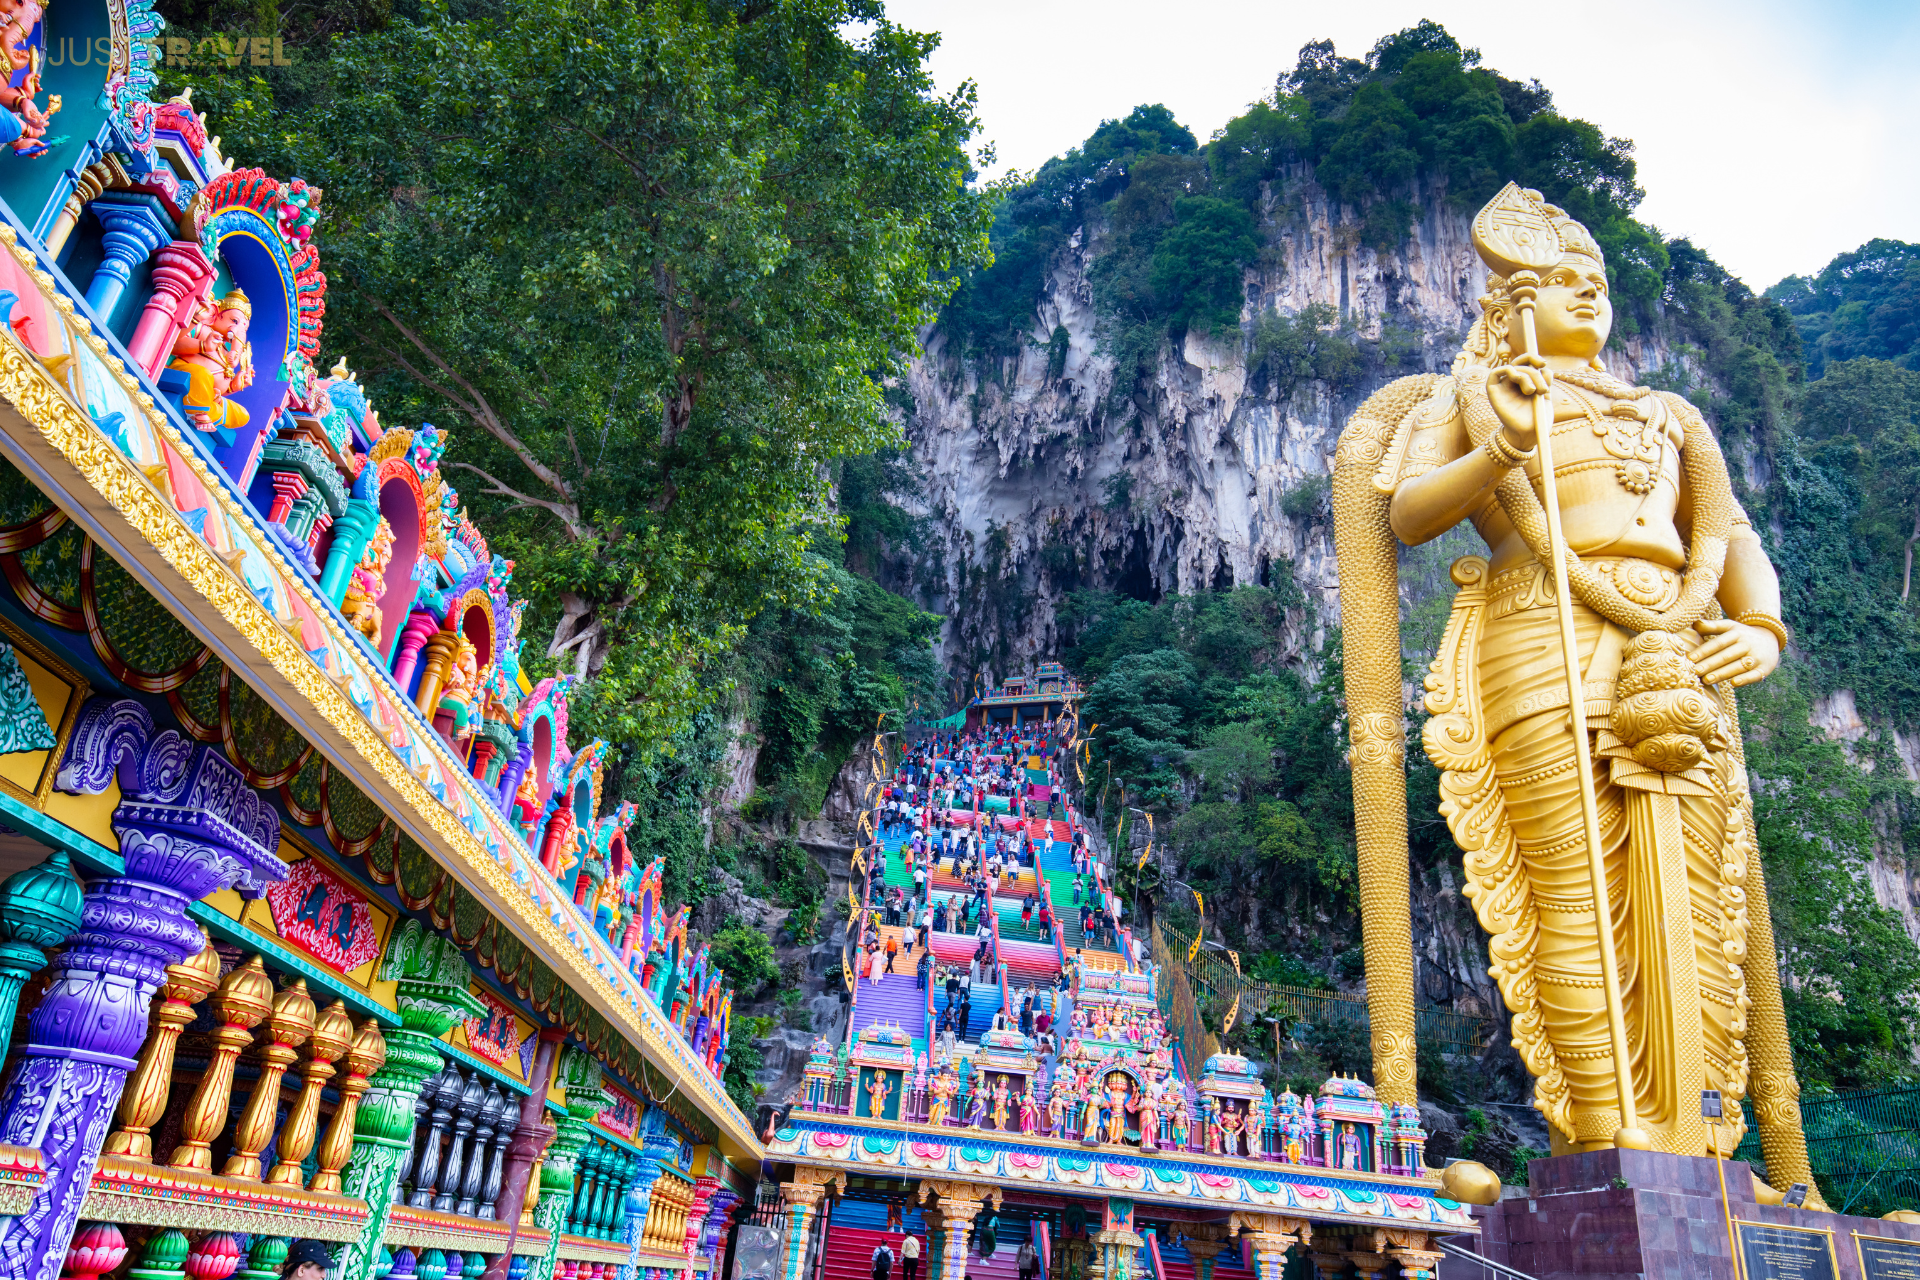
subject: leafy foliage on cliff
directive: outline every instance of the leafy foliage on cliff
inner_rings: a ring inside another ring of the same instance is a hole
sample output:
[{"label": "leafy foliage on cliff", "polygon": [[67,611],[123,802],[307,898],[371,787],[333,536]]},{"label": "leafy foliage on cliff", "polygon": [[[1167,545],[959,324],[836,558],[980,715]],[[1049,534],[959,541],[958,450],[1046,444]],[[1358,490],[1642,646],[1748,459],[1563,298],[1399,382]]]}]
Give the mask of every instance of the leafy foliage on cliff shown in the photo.
[{"label": "leafy foliage on cliff", "polygon": [[[1105,324],[1102,339],[1121,367],[1115,390],[1123,399],[1149,370],[1167,334],[1237,327],[1246,301],[1242,280],[1267,238],[1284,226],[1283,194],[1308,177],[1359,217],[1362,241],[1384,253],[1408,236],[1418,191],[1441,189],[1454,207],[1474,208],[1511,177],[1540,190],[1589,226],[1607,253],[1616,298],[1647,305],[1660,297],[1668,261],[1661,237],[1632,217],[1641,196],[1630,143],[1555,112],[1547,89],[1500,76],[1438,25],[1425,21],[1378,41],[1365,59],[1340,56],[1329,41],[1309,43],[1269,99],[1254,104],[1202,147],[1161,105],[1140,106],[1124,119],[1103,121],[1083,145],[1045,163],[1030,181],[1004,195],[994,213],[992,266],[972,271],[942,316],[942,328],[967,356],[991,363],[1015,356],[1032,342],[1048,274],[1077,231],[1092,256],[1096,303]],[[1622,321],[1630,330],[1637,322],[1630,307]]]},{"label": "leafy foliage on cliff", "polygon": [[[1337,718],[1337,670],[1312,685],[1281,660],[1280,637],[1287,612],[1305,607],[1304,597],[1289,582],[1273,588],[1245,587],[1148,604],[1107,593],[1075,594],[1061,617],[1076,639],[1066,660],[1091,685],[1081,712],[1083,723],[1096,724],[1085,792],[1112,830],[1129,806],[1154,811],[1161,845],[1181,878],[1221,905],[1219,921],[1235,943],[1249,942],[1248,927],[1265,911],[1304,920],[1323,912],[1346,913],[1354,880],[1352,795]],[[1149,864],[1142,890],[1163,888],[1155,863]],[[1122,888],[1131,888],[1132,867],[1121,859]],[[1270,964],[1289,964],[1276,953]]]},{"label": "leafy foliage on cliff", "polygon": [[1870,357],[1891,361],[1911,370],[1920,370],[1920,245],[1877,238],[1857,250],[1840,255],[1813,277],[1789,277],[1767,291],[1793,314],[1806,343],[1809,372],[1818,377],[1828,362]]},{"label": "leafy foliage on cliff", "polygon": [[858,742],[874,731],[882,713],[893,713],[896,727],[901,713],[916,702],[929,705],[942,698],[943,676],[934,663],[931,642],[941,620],[867,580],[835,567],[828,573],[837,588],[829,607],[820,611],[780,610],[766,612],[751,625],[744,651],[746,685],[757,692],[750,716],[763,738],[755,776],[757,787],[748,815],[816,817],[832,780]]},{"label": "leafy foliage on cliff", "polygon": [[1810,726],[1805,672],[1789,667],[1742,695],[1750,772],[1756,781],[1754,800],[1789,1026],[1797,1066],[1805,1079],[1840,1087],[1874,1085],[1911,1074],[1913,996],[1920,987],[1920,955],[1897,916],[1877,905],[1865,873],[1875,843],[1874,808],[1910,797],[1910,789],[1878,770],[1870,775],[1855,766],[1836,743]]}]

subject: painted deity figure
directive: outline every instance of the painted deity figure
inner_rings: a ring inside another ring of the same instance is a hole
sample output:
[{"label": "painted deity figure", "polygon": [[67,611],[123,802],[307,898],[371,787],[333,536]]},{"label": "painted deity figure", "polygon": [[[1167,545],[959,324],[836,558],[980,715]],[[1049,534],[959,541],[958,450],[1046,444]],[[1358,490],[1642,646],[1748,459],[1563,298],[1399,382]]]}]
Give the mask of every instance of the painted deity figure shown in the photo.
[{"label": "painted deity figure", "polygon": [[1186,1099],[1176,1084],[1171,1113],[1171,1125],[1172,1145],[1175,1149],[1184,1150],[1190,1145],[1190,1129]]},{"label": "painted deity figure", "polygon": [[1223,1130],[1220,1120],[1218,1102],[1212,1098],[1206,1098],[1201,1102],[1204,1109],[1205,1141],[1205,1149],[1210,1154],[1222,1154]]},{"label": "painted deity figure", "polygon": [[1007,1121],[1009,1114],[1010,1090],[1007,1076],[1003,1074],[999,1076],[992,1090],[993,1105],[992,1110],[992,1119],[995,1130],[1004,1131],[1007,1127]]},{"label": "painted deity figure", "polygon": [[384,598],[386,587],[384,575],[392,559],[395,535],[392,526],[383,515],[379,520],[366,550],[351,574],[343,605],[343,611],[350,625],[370,639],[378,638],[383,622],[383,614],[378,602]]},{"label": "painted deity figure", "polygon": [[42,48],[29,43],[33,32],[44,20],[44,6],[36,0],[0,0],[0,48],[4,48],[8,69],[6,80],[0,83],[0,103],[11,116],[11,120],[0,120],[0,140],[9,141],[15,154],[23,158],[37,158],[48,153],[49,145],[44,139],[52,115],[60,111],[60,95],[51,95],[44,113],[34,100],[41,90]]},{"label": "painted deity figure", "polygon": [[1094,1142],[1099,1140],[1101,1129],[1101,1108],[1098,1097],[1092,1089],[1083,1084],[1077,1091],[1079,1101],[1083,1104],[1082,1126],[1081,1139],[1086,1142]]},{"label": "painted deity figure", "polygon": [[1284,1130],[1283,1157],[1286,1163],[1301,1165],[1305,1163],[1305,1148],[1303,1138],[1303,1130],[1297,1117],[1288,1117]]},{"label": "painted deity figure", "polygon": [[927,1123],[932,1126],[939,1127],[944,1125],[949,1115],[952,1100],[957,1090],[957,1081],[952,1071],[948,1069],[940,1071],[929,1087],[930,1098]]},{"label": "painted deity figure", "polygon": [[439,706],[441,710],[453,712],[455,720],[453,736],[456,740],[465,737],[470,728],[469,709],[481,682],[481,676],[478,665],[478,651],[463,633],[456,633],[453,653],[448,674],[440,695]]},{"label": "painted deity figure", "polygon": [[886,1101],[893,1091],[892,1083],[885,1071],[875,1071],[865,1088],[870,1100],[870,1115],[878,1119],[884,1115]]},{"label": "painted deity figure", "polygon": [[1111,1144],[1121,1144],[1124,1138],[1128,1111],[1136,1109],[1131,1100],[1131,1083],[1125,1073],[1113,1072],[1108,1075],[1104,1092],[1106,1123],[1105,1140]]},{"label": "painted deity figure", "polygon": [[1062,1081],[1056,1079],[1047,1103],[1046,1114],[1047,1125],[1045,1131],[1047,1137],[1065,1137],[1067,1111],[1070,1105],[1070,1096],[1067,1085]]},{"label": "painted deity figure", "polygon": [[[1737,1100],[1751,1078],[1760,1110],[1797,1092],[1785,1038],[1746,1039],[1780,1004],[1770,980],[1748,992],[1748,966],[1772,967],[1774,956],[1748,954],[1749,919],[1767,900],[1753,890],[1754,826],[1733,690],[1772,674],[1786,639],[1777,574],[1735,495],[1715,433],[1685,396],[1621,381],[1603,363],[1613,318],[1604,253],[1587,229],[1531,192],[1509,185],[1474,220],[1474,245],[1492,272],[1478,318],[1447,375],[1402,379],[1369,399],[1342,435],[1336,466],[1359,480],[1335,486],[1349,639],[1392,625],[1399,602],[1391,571],[1357,569],[1392,551],[1380,515],[1402,543],[1424,545],[1469,520],[1489,550],[1452,568],[1460,592],[1428,685],[1426,748],[1442,772],[1442,810],[1468,855],[1465,890],[1503,963],[1497,973],[1542,1110],[1560,1141],[1582,1150],[1619,1144],[1698,1156],[1717,1138],[1701,1122],[1695,1100],[1708,1088]],[[1357,763],[1400,760],[1400,666],[1346,666]],[[1586,741],[1576,743],[1542,490],[1536,410],[1550,423]],[[1630,1064],[1617,1071],[1594,884],[1621,886],[1609,909]],[[1579,761],[1590,761],[1602,848],[1590,868]],[[1362,818],[1362,859],[1388,857],[1405,839]],[[1411,1039],[1382,1070],[1412,1079]],[[1743,1136],[1739,1122],[1717,1127],[1723,1152]],[[1399,784],[1356,770],[1356,790]],[[1631,1128],[1618,1090],[1633,1091]]]},{"label": "painted deity figure", "polygon": [[188,420],[200,431],[237,430],[246,426],[250,415],[228,396],[253,384],[255,374],[247,332],[251,318],[252,304],[244,292],[235,288],[215,304],[203,299],[197,306],[193,318],[174,343],[169,369],[186,373],[189,384],[182,403]]},{"label": "painted deity figure", "polygon": [[1039,1110],[1035,1103],[1032,1085],[1024,1089],[1018,1095],[1018,1106],[1019,1124],[1021,1132],[1031,1134],[1038,1132],[1040,1128]]},{"label": "painted deity figure", "polygon": [[1244,1123],[1244,1117],[1233,1101],[1221,1100],[1218,1105],[1218,1126],[1221,1132],[1222,1154],[1231,1155],[1240,1154],[1240,1138]]},{"label": "painted deity figure", "polygon": [[1362,1160],[1362,1142],[1352,1122],[1342,1122],[1337,1141],[1337,1168],[1349,1170],[1359,1170],[1363,1167]]},{"label": "painted deity figure", "polygon": [[1304,1135],[1298,1097],[1286,1089],[1277,1101],[1275,1115],[1279,1133],[1279,1155],[1284,1162],[1298,1165],[1304,1163],[1305,1153]]},{"label": "painted deity figure", "polygon": [[979,1088],[972,1094],[970,1111],[965,1125],[970,1129],[978,1130],[983,1128],[988,1115],[989,1091],[983,1088]]},{"label": "painted deity figure", "polygon": [[1142,1092],[1137,1106],[1137,1121],[1141,1148],[1150,1151],[1157,1150],[1161,1102],[1161,1086],[1156,1082]]}]

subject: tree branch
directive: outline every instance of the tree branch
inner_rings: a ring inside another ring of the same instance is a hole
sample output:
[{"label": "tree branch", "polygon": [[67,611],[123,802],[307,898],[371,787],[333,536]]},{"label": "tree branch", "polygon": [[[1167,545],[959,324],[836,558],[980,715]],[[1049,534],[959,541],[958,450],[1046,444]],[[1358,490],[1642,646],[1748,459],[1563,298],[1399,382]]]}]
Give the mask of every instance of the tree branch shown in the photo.
[{"label": "tree branch", "polygon": [[638,162],[608,140],[576,121],[570,120],[555,121],[560,127],[572,129],[585,135],[597,145],[615,157],[635,176],[651,196],[660,197],[665,195],[665,188],[643,169]]},{"label": "tree branch", "polygon": [[[417,350],[465,393],[462,407],[479,425],[516,456],[522,464],[556,494],[570,502],[574,497],[570,487],[560,475],[538,459],[530,448],[512,432],[494,410],[487,398],[475,388],[444,358],[398,318],[382,300],[363,294],[376,311]],[[397,360],[399,354],[389,351]]]},{"label": "tree branch", "polygon": [[576,541],[586,541],[592,530],[579,520],[577,511],[571,506],[535,497],[512,488],[478,466],[464,461],[453,461],[444,465],[468,471],[478,476],[494,487],[481,491],[490,495],[510,498],[520,505],[545,509],[559,517]]}]

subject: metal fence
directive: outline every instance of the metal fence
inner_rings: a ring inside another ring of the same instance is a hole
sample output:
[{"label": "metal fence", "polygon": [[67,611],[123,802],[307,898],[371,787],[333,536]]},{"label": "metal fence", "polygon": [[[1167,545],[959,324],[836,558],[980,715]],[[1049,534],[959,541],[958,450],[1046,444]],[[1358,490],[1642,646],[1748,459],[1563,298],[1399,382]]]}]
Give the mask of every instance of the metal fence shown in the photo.
[{"label": "metal fence", "polygon": [[[1803,1099],[1801,1105],[1810,1161],[1823,1197],[1833,1210],[1867,1216],[1880,1216],[1895,1209],[1920,1208],[1920,1085],[1825,1095]],[[1764,1162],[1757,1131],[1751,1127],[1734,1155],[1764,1174]]]},{"label": "metal fence", "polygon": [[[1194,936],[1155,923],[1156,950],[1163,944],[1171,963],[1182,971],[1195,999],[1229,1007],[1237,991],[1240,1001],[1237,1020],[1244,1023],[1264,1014],[1313,1025],[1344,1024],[1368,1031],[1371,1023],[1365,999],[1335,992],[1262,982],[1239,973],[1226,957],[1202,947],[1189,961]],[[1416,1033],[1420,1040],[1454,1052],[1477,1054],[1486,1046],[1488,1024],[1479,1017],[1433,1006],[1416,1007]]]},{"label": "metal fence", "polygon": [[1185,961],[1185,943],[1179,943],[1180,951],[1173,950],[1178,934],[1165,930],[1157,920],[1152,927],[1152,952],[1155,963],[1160,967],[1162,976],[1159,986],[1159,1003],[1169,1029],[1180,1043],[1189,1073],[1196,1073],[1207,1058],[1220,1051],[1218,1040],[1204,1025]]}]

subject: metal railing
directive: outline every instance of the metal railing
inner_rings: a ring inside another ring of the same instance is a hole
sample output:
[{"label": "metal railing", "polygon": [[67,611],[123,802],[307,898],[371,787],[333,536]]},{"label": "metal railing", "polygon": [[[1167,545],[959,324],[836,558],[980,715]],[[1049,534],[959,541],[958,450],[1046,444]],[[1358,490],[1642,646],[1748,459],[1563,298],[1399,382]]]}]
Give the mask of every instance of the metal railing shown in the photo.
[{"label": "metal railing", "polygon": [[[1823,1197],[1835,1211],[1871,1216],[1920,1204],[1920,1086],[1911,1085],[1884,1089],[1855,1091],[1801,1099],[1800,1106],[1809,1159]],[[1732,1157],[1745,1160],[1764,1175],[1764,1159],[1756,1129],[1750,1128]]]},{"label": "metal railing", "polygon": [[1464,1238],[1473,1240],[1471,1236],[1431,1237],[1432,1244],[1441,1251],[1451,1256],[1475,1263],[1503,1280],[1536,1280],[1533,1276],[1491,1259],[1476,1251],[1451,1243],[1451,1241]]}]

